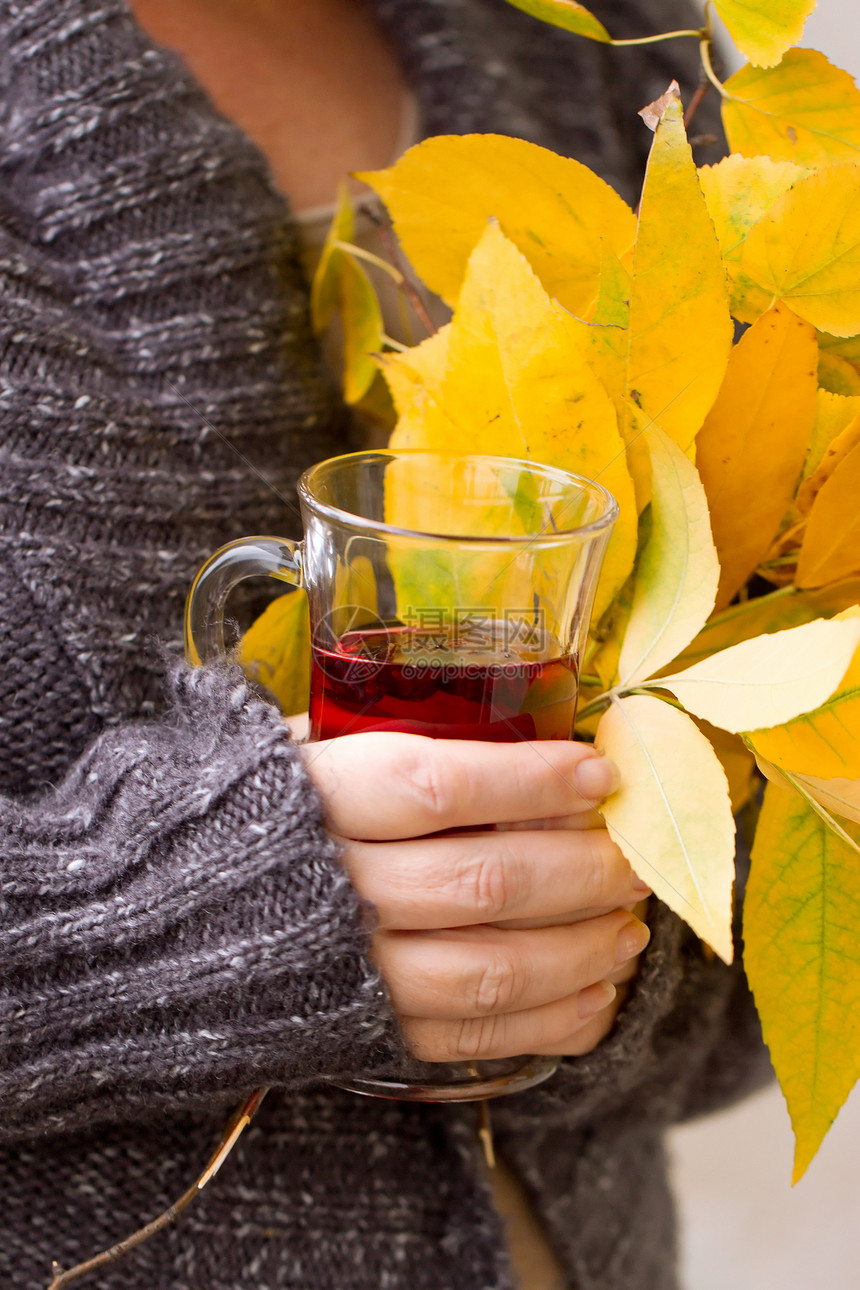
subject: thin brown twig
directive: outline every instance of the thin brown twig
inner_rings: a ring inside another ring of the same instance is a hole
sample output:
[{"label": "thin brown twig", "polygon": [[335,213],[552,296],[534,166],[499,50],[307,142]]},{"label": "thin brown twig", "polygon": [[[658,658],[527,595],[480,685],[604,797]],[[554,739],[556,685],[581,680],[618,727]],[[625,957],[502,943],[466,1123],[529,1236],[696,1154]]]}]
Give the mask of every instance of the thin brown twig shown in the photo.
[{"label": "thin brown twig", "polygon": [[256,1090],[230,1119],[214,1152],[203,1171],[185,1193],[164,1212],[144,1226],[108,1249],[65,1271],[55,1260],[52,1265],[53,1278],[46,1290],[59,1290],[96,1269],[116,1261],[128,1252],[171,1224],[188,1206],[219,1170],[244,1130],[254,1117],[268,1091],[267,1086]]},{"label": "thin brown twig", "polygon": [[703,75],[697,88],[692,97],[684,118],[684,127],[688,130],[691,123],[702,102],[711,88],[710,82]]}]

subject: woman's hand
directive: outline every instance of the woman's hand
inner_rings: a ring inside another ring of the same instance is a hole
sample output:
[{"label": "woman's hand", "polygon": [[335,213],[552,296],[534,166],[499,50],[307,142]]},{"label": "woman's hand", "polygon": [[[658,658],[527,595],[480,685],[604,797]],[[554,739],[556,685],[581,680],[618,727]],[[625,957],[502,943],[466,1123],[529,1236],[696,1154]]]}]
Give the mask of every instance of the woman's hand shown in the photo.
[{"label": "woman's hand", "polygon": [[323,795],[331,831],[341,837],[345,861],[357,891],[377,908],[379,920],[372,947],[414,1056],[429,1061],[479,1060],[531,1053],[574,1055],[590,1051],[610,1029],[620,1001],[616,987],[635,973],[636,959],[649,940],[648,928],[632,912],[648,893],[602,825],[594,806],[617,784],[617,768],[587,744],[556,741],[502,744],[430,739],[415,735],[373,732],[305,745],[306,766]]}]

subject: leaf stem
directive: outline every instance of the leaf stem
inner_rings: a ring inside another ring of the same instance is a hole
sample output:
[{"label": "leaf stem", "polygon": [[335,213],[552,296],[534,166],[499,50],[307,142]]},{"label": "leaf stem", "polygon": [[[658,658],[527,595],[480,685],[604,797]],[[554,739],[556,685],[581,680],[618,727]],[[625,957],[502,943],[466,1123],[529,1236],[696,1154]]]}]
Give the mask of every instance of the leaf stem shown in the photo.
[{"label": "leaf stem", "polygon": [[408,345],[394,339],[386,334],[382,334],[382,343],[389,348],[398,352],[408,352],[412,348]]},{"label": "leaf stem", "polygon": [[723,84],[717,77],[714,71],[711,59],[710,49],[711,41],[708,33],[700,41],[700,55],[704,72],[707,78],[710,82],[718,91],[722,98],[727,98],[731,97]]},{"label": "leaf stem", "polygon": [[612,39],[608,42],[611,46],[618,47],[648,45],[676,38],[687,37],[694,37],[702,40],[706,34],[705,29],[683,29],[645,37],[624,39]]},{"label": "leaf stem", "polygon": [[405,279],[401,271],[381,257],[374,254],[355,244],[337,240],[332,245],[343,252],[373,265],[388,274],[398,286],[403,286]]}]

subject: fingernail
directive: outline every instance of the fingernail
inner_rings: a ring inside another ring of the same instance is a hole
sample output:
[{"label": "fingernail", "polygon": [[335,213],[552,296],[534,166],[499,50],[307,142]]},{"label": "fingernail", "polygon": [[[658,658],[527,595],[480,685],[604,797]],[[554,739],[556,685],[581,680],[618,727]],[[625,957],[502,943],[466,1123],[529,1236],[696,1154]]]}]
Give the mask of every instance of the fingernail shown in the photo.
[{"label": "fingernail", "polygon": [[574,783],[577,790],[582,796],[591,800],[600,800],[616,791],[620,785],[620,773],[615,763],[605,756],[587,758],[578,764],[574,773]]},{"label": "fingernail", "polygon": [[617,992],[616,987],[608,981],[601,981],[581,991],[578,996],[578,1013],[580,1018],[584,1020],[603,1010],[615,999]]},{"label": "fingernail", "polygon": [[625,925],[619,934],[616,949],[616,966],[622,965],[643,951],[649,942],[651,934],[647,926],[637,920],[633,920]]},{"label": "fingernail", "polygon": [[644,895],[651,895],[653,892],[649,885],[639,878],[637,874],[631,868],[631,886],[633,890]]}]

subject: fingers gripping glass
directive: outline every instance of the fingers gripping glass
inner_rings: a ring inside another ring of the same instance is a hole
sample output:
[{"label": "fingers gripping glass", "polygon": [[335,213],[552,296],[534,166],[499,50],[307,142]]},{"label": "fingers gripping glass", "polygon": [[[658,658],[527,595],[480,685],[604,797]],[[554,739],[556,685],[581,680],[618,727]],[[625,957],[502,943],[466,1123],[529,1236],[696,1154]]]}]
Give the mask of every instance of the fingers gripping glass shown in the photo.
[{"label": "fingers gripping glass", "polygon": [[[599,484],[559,469],[512,458],[408,452],[364,452],[323,461],[305,473],[298,485],[305,538],[253,537],[231,543],[213,555],[195,579],[186,607],[186,652],[190,663],[206,662],[225,652],[224,613],[228,593],[245,578],[264,574],[307,590],[311,629],[310,740],[363,731],[396,730],[442,738],[506,741],[571,738],[573,732],[580,664],[601,562],[618,512],[614,499]],[[418,1063],[344,1085],[358,1093],[414,1100],[465,1101],[524,1090],[546,1079],[558,1066],[555,1058],[521,1057],[466,1063]]]}]

